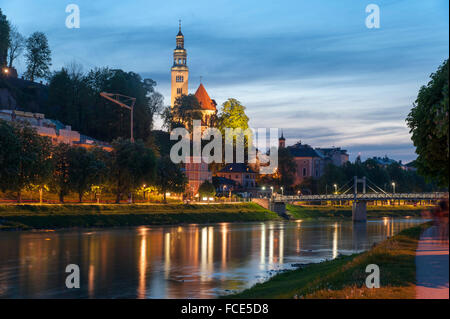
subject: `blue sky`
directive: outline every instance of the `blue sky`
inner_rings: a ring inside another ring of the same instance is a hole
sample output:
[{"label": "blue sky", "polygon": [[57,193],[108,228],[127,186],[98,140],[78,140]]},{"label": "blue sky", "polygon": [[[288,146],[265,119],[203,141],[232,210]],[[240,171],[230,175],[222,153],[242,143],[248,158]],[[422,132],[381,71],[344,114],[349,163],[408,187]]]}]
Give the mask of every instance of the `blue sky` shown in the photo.
[{"label": "blue sky", "polygon": [[[0,0],[1,9],[25,36],[37,31],[46,32],[53,54],[53,69],[58,69],[74,60],[81,63],[86,70],[98,66],[107,66],[137,72],[158,82],[158,90],[164,95],[166,104],[170,103],[170,70],[178,25],[178,19],[182,19],[190,71],[189,91],[194,93],[199,84],[200,75],[208,92],[220,105],[229,97],[237,98],[245,105],[253,127],[282,128],[289,145],[299,140],[317,147],[340,146],[348,150],[353,160],[359,153],[363,158],[386,155],[406,162],[416,158],[405,119],[421,85],[426,84],[429,76],[449,55],[449,5],[447,0],[357,1],[353,0],[277,1],[226,0],[212,1],[104,1]],[[67,29],[65,8],[70,2],[80,6],[81,29]],[[366,7],[370,2],[380,6],[380,29],[369,29],[365,27]],[[19,60],[18,71],[23,71],[25,64]]]}]

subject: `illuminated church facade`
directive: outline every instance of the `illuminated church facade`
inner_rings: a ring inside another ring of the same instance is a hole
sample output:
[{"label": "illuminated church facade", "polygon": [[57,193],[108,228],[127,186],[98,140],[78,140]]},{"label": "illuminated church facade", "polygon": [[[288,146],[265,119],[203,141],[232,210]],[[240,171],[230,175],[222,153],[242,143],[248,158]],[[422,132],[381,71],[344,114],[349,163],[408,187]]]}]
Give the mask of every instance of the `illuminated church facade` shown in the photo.
[{"label": "illuminated church facade", "polygon": [[[184,36],[181,30],[181,22],[179,26],[179,31],[176,37],[176,47],[173,52],[173,65],[171,69],[171,108],[173,108],[178,97],[189,94],[188,88],[189,74],[189,69],[187,65],[187,52],[184,46]],[[217,103],[212,99],[210,97],[202,83],[201,82],[195,94],[195,96],[201,105],[202,121],[202,125],[208,125],[211,119],[217,112]]]}]

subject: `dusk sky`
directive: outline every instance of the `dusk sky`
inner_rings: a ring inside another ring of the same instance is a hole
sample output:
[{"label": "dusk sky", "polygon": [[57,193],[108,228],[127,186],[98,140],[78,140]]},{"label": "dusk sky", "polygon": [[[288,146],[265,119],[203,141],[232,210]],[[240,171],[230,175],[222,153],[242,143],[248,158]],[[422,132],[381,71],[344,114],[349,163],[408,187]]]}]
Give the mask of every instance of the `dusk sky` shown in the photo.
[{"label": "dusk sky", "polygon": [[[26,36],[35,31],[43,31],[48,37],[53,59],[52,70],[57,70],[73,61],[81,63],[86,71],[90,68],[108,66],[138,73],[144,78],[152,78],[158,82],[157,88],[164,96],[166,105],[170,103],[170,67],[180,18],[188,56],[190,93],[195,93],[202,75],[202,81],[211,97],[220,105],[228,98],[234,97],[246,105],[251,127],[282,128],[288,145],[300,140],[315,147],[339,146],[349,151],[351,161],[360,153],[363,158],[387,155],[392,158],[408,162],[416,157],[405,120],[420,87],[428,82],[429,75],[449,56],[449,0],[357,1],[353,0],[327,1],[242,1],[152,1],[146,0],[126,1],[0,0],[0,7],[9,20]],[[65,27],[66,6],[72,3],[79,5],[81,16],[81,29],[69,29]],[[380,6],[380,29],[368,29],[365,24],[366,14],[365,9],[370,2]],[[24,72],[24,60],[18,62],[18,73]]]}]

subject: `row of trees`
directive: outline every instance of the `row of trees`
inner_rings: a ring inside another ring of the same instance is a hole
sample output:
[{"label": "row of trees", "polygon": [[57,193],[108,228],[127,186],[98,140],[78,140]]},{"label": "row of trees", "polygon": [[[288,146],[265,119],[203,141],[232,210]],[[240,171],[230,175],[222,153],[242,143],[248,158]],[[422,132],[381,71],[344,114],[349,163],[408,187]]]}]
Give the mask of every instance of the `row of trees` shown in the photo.
[{"label": "row of trees", "polygon": [[18,30],[17,26],[10,23],[0,8],[0,67],[13,67],[14,62],[18,59],[25,50],[26,68],[25,77],[31,81],[33,81],[37,78],[45,78],[50,74],[51,58],[51,52],[46,35],[41,32],[35,32],[27,38],[22,35]]},{"label": "row of trees", "polygon": [[21,201],[23,191],[29,189],[42,189],[47,188],[51,191],[58,194],[60,202],[64,202],[64,197],[71,192],[78,194],[79,202],[83,201],[83,195],[94,188],[98,191],[115,193],[116,202],[131,194],[144,185],[152,185],[162,193],[170,192],[183,193],[186,182],[186,178],[179,166],[175,164],[167,157],[161,157],[157,158],[154,151],[146,146],[139,140],[134,143],[122,138],[115,139],[112,144],[112,151],[108,152],[100,148],[87,149],[62,143],[53,146],[49,138],[38,135],[31,126],[14,123],[12,124],[0,120],[0,190],[17,193],[17,201]]},{"label": "row of trees", "polygon": [[96,68],[84,74],[81,65],[72,63],[58,71],[53,73],[49,80],[48,95],[48,100],[41,110],[47,117],[57,119],[62,122],[71,125],[74,129],[101,140],[109,142],[118,137],[128,138],[130,134],[130,111],[102,98],[100,92],[117,93],[137,98],[134,107],[134,136],[147,142],[153,126],[153,118],[163,107],[163,96],[155,90],[156,82],[150,79],[142,79],[139,74],[132,72],[126,72],[120,69]]}]

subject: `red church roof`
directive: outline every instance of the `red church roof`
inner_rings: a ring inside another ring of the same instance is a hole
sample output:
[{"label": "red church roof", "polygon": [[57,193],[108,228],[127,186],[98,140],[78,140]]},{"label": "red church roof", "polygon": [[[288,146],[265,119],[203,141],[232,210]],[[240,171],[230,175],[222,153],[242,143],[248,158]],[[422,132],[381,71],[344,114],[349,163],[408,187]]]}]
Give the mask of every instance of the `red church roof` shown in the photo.
[{"label": "red church roof", "polygon": [[200,104],[202,109],[209,110],[216,110],[216,105],[215,101],[211,100],[206,90],[203,85],[204,84],[200,84],[195,94],[196,97]]}]

